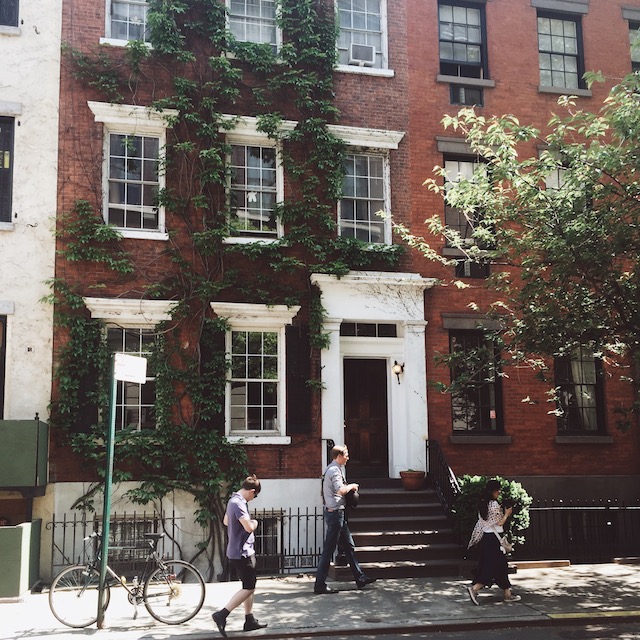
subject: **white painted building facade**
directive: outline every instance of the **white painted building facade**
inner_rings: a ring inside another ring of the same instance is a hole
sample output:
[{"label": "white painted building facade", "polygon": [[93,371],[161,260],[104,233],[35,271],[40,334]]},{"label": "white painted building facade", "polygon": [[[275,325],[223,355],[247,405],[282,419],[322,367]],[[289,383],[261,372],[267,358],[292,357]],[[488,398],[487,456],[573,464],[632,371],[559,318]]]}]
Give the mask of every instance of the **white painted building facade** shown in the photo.
[{"label": "white painted building facade", "polygon": [[3,213],[0,219],[0,325],[4,376],[4,382],[0,391],[0,420],[30,420],[38,413],[42,421],[47,421],[51,390],[52,364],[53,307],[40,301],[50,291],[45,281],[54,276],[55,239],[53,233],[57,202],[58,132],[61,31],[61,0],[18,0],[16,25],[0,25],[0,121],[4,134],[0,162],[3,169],[2,190]]}]

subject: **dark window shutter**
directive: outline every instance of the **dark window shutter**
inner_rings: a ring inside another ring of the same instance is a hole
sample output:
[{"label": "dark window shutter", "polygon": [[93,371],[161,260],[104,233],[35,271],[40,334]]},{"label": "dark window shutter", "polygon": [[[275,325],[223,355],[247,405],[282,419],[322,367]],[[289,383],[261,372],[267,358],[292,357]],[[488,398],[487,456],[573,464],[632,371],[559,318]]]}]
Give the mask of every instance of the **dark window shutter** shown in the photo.
[{"label": "dark window shutter", "polygon": [[0,25],[18,27],[18,18],[19,0],[0,0]]},{"label": "dark window shutter", "polygon": [[310,378],[311,369],[309,331],[308,327],[300,327],[288,326],[286,330],[286,386],[287,408],[287,434],[310,433],[312,429],[311,408],[312,394],[307,382]]},{"label": "dark window shutter", "polygon": [[[0,222],[10,222],[12,218],[12,177],[13,155],[14,118],[4,117],[0,117]],[[0,7],[2,7],[2,0],[0,0]]]},{"label": "dark window shutter", "polygon": [[[217,412],[214,407],[201,413],[199,424],[201,428],[205,430],[215,431],[225,434],[225,396],[226,386],[223,382],[227,377],[225,350],[225,343],[226,333],[207,326],[203,332],[200,345],[201,365],[201,375],[205,382],[209,381],[207,393],[208,400],[219,404]],[[214,397],[215,392],[219,392],[218,396]]]},{"label": "dark window shutter", "polygon": [[99,414],[98,407],[95,401],[97,390],[97,371],[82,376],[79,381],[78,396],[78,405],[75,423],[72,428],[74,433],[90,433],[92,426],[98,423],[99,419]]}]

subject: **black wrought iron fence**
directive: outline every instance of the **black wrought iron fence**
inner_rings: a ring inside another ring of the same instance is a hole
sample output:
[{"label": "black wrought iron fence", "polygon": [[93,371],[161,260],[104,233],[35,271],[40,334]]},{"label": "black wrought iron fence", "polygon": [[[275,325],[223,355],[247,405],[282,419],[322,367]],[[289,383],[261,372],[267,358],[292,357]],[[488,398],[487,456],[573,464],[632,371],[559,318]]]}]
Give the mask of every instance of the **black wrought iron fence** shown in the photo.
[{"label": "black wrought iron fence", "polygon": [[569,559],[573,564],[588,563],[609,562],[618,557],[638,556],[638,541],[640,537],[640,501],[630,503],[613,500],[600,500],[575,502],[558,500],[559,501],[535,501],[530,508],[530,527],[525,533],[526,543],[516,551],[516,559]]},{"label": "black wrought iron fence", "polygon": [[256,532],[256,556],[258,573],[262,575],[291,574],[316,569],[322,549],[323,535],[323,514],[321,508],[298,509],[257,511],[252,515],[261,523]]},{"label": "black wrought iron fence", "polygon": [[[164,557],[177,558],[181,557],[176,537],[177,530],[175,513],[168,517],[164,512],[133,512],[116,513],[110,520],[109,563],[113,569],[123,573],[141,571],[144,567],[148,555],[149,547],[144,538],[144,533],[158,533],[163,532],[167,534],[159,543],[158,550]],[[85,540],[91,533],[100,531],[102,527],[102,516],[75,513],[72,515],[64,514],[60,520],[56,520],[55,513],[51,522],[47,523],[46,528],[52,530],[51,543],[51,577],[55,576],[64,567],[71,564],[84,562],[95,556],[97,539]]]}]

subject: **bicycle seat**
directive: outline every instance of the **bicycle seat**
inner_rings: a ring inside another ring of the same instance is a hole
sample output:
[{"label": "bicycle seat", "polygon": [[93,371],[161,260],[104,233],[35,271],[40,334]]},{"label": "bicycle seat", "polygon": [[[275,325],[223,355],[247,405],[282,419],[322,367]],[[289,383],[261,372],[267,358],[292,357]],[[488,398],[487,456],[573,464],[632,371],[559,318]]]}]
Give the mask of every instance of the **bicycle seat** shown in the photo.
[{"label": "bicycle seat", "polygon": [[157,541],[164,537],[165,533],[144,533],[143,536],[144,538]]}]

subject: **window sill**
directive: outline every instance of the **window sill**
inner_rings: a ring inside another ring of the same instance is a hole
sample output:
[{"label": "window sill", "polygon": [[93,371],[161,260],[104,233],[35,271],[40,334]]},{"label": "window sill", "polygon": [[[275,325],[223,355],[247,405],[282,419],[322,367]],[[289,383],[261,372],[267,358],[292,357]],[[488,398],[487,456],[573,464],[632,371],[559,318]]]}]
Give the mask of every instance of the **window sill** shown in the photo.
[{"label": "window sill", "polygon": [[541,93],[547,93],[559,95],[574,95],[578,97],[592,97],[592,91],[587,89],[557,87],[549,86],[544,86],[540,85],[537,90]]},{"label": "window sill", "polygon": [[371,67],[362,67],[354,65],[338,65],[334,68],[338,72],[350,74],[356,74],[383,77],[395,77],[395,72],[391,69],[382,69]]},{"label": "window sill", "polygon": [[462,435],[453,434],[449,436],[451,444],[481,444],[485,445],[506,444],[511,444],[512,441],[511,436],[503,435]]},{"label": "window sill", "polygon": [[[99,42],[102,45],[106,45],[120,47],[126,47],[129,43],[135,40],[126,40],[110,38],[102,37]],[[147,48],[152,49],[151,43],[145,42],[143,43]]]},{"label": "window sill", "polygon": [[0,25],[0,35],[11,36],[21,36],[21,31],[20,27],[16,27],[3,25]]},{"label": "window sill", "polygon": [[121,228],[118,227],[117,229],[123,238],[143,239],[165,241],[169,240],[169,234],[165,232],[137,230]]},{"label": "window sill", "polygon": [[237,237],[228,237],[223,240],[223,243],[228,244],[262,244],[267,245],[272,244],[278,242],[281,238],[268,238],[246,237]]},{"label": "window sill", "polygon": [[559,444],[606,444],[613,443],[613,437],[608,435],[557,435],[555,438],[555,442]]},{"label": "window sill", "polygon": [[287,445],[291,444],[291,436],[271,435],[239,436],[237,435],[228,435],[226,439],[230,442],[246,445]]},{"label": "window sill", "polygon": [[0,231],[14,231],[15,227],[14,223],[10,222],[0,222]]},{"label": "window sill", "polygon": [[476,87],[495,88],[495,81],[488,79],[471,78],[458,76],[443,75],[439,74],[435,77],[437,82]]}]

